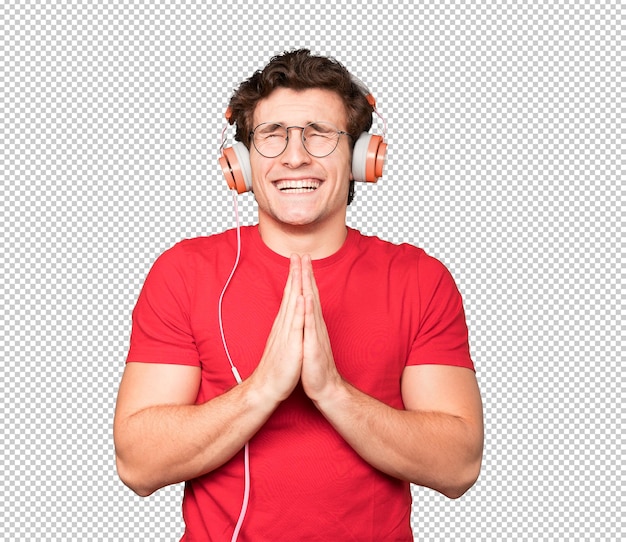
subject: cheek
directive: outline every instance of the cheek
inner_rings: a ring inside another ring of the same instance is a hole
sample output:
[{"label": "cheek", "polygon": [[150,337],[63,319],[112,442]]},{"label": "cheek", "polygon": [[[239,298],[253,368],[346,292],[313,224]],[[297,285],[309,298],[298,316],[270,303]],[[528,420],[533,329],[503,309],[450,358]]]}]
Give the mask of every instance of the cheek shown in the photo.
[{"label": "cheek", "polygon": [[341,179],[345,179],[352,180],[353,177],[352,172],[352,158],[351,154],[343,160],[340,165],[339,163],[336,167],[338,174]]},{"label": "cheek", "polygon": [[268,167],[263,161],[258,159],[258,156],[251,156],[250,160],[251,172],[252,183],[253,187],[260,185],[262,180],[266,177]]}]

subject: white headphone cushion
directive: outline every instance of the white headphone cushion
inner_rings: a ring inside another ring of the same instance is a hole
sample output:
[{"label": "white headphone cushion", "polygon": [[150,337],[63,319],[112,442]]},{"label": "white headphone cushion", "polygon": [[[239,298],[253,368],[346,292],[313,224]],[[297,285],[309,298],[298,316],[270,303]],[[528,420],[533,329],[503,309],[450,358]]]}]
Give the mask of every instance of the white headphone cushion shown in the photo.
[{"label": "white headphone cushion", "polygon": [[232,145],[232,148],[237,158],[245,183],[247,190],[250,191],[252,190],[252,178],[249,151],[245,145],[241,142],[237,142]]},{"label": "white headphone cushion", "polygon": [[355,181],[366,182],[366,176],[367,154],[370,141],[372,136],[368,132],[363,132],[358,139],[354,147],[352,161],[352,173]]}]

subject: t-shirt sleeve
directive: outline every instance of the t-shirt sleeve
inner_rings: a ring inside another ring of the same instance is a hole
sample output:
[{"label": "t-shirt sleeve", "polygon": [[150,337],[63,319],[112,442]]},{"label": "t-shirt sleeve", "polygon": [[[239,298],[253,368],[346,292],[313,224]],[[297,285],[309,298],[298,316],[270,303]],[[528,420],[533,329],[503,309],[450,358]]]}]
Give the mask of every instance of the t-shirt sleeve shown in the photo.
[{"label": "t-shirt sleeve", "polygon": [[200,366],[199,358],[190,322],[190,287],[184,262],[180,261],[180,253],[176,246],[161,255],[153,265],[145,281],[133,312],[130,346],[126,362],[142,362],[175,364]]},{"label": "t-shirt sleeve", "polygon": [[451,274],[439,260],[422,253],[418,261],[418,289],[419,323],[406,365],[437,364],[464,367],[474,370],[474,365],[470,356],[467,325],[461,295]]}]

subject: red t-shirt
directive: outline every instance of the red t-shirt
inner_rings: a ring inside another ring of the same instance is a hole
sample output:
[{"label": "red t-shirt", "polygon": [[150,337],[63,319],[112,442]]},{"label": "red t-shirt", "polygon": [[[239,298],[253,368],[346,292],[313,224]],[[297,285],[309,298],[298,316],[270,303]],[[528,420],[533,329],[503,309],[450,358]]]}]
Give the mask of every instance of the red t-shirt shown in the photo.
[{"label": "red t-shirt", "polygon": [[[406,365],[442,364],[472,368],[462,299],[448,270],[438,261],[412,245],[396,245],[350,230],[342,248],[330,257],[312,262],[336,365],[343,377],[357,388],[395,408],[403,409],[399,380]],[[363,461],[330,425],[298,386],[250,441],[251,498],[239,541],[413,541],[410,525],[411,499],[409,484],[382,473]],[[134,310],[131,343],[127,361],[192,365],[203,369],[197,404],[204,403],[236,385],[222,343],[218,321],[218,299],[236,258],[236,231],[230,230],[218,235],[182,241],[160,256],[149,273]],[[271,251],[262,241],[256,226],[241,228],[241,260],[223,300],[223,322],[228,349],[243,379],[252,374],[260,359],[273,322],[278,311],[289,268],[289,260]],[[182,510],[186,526],[184,541],[229,541],[241,508],[244,486],[244,464],[242,451],[219,469],[186,483]]]}]

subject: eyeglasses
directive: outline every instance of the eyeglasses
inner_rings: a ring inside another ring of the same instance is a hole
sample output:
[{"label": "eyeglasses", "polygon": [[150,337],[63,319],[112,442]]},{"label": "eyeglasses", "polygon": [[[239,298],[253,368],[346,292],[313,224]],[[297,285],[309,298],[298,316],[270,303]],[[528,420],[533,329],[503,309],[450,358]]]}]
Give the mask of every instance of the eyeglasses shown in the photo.
[{"label": "eyeglasses", "polygon": [[275,158],[284,152],[287,147],[289,139],[289,129],[301,129],[301,140],[306,151],[314,157],[321,158],[329,155],[336,149],[341,135],[347,135],[351,137],[349,133],[340,130],[331,123],[323,121],[309,122],[304,126],[285,126],[281,123],[271,122],[260,123],[250,134],[255,148],[265,158]]}]

